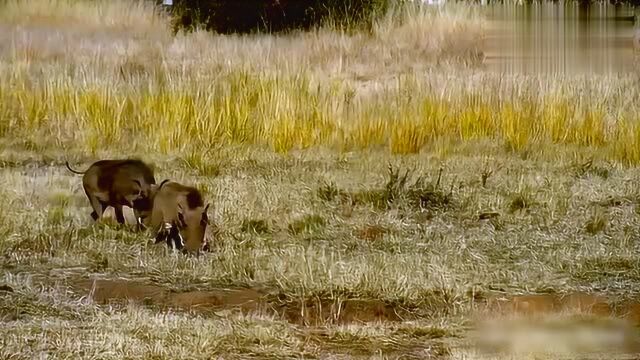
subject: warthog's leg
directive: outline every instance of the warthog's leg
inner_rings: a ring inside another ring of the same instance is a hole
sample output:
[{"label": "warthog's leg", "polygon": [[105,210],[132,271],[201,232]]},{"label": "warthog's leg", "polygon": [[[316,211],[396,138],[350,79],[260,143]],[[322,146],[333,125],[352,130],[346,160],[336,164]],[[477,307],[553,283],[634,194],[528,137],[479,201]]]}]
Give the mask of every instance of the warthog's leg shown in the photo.
[{"label": "warthog's leg", "polygon": [[119,224],[125,224],[125,219],[123,213],[123,209],[122,205],[116,205],[114,206],[116,219]]},{"label": "warthog's leg", "polygon": [[91,214],[92,220],[96,221],[101,218],[105,208],[106,208],[105,204],[100,201],[96,196],[90,195],[87,192],[87,197],[89,198],[93,211]]}]

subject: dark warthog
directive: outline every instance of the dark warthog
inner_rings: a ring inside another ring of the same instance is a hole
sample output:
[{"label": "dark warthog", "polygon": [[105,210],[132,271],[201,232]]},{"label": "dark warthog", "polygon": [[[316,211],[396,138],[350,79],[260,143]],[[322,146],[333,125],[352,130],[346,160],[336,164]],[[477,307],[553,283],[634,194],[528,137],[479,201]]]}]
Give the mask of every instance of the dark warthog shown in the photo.
[{"label": "dark warthog", "polygon": [[155,184],[155,180],[153,172],[149,166],[140,160],[136,159],[127,159],[123,160],[101,160],[94,163],[84,172],[80,172],[71,168],[67,161],[66,167],[73,173],[83,175],[83,187],[93,209],[91,216],[96,222],[109,205],[114,208],[117,221],[121,224],[125,223],[122,207],[127,205],[133,209],[139,229],[142,227],[142,221],[150,215],[152,204],[150,197]]},{"label": "dark warthog", "polygon": [[205,206],[202,195],[196,188],[187,186],[165,179],[153,192],[152,197],[153,206],[148,225],[155,234],[156,244],[165,241],[171,247],[198,254],[205,245],[205,234],[209,221],[207,213],[209,203]]}]

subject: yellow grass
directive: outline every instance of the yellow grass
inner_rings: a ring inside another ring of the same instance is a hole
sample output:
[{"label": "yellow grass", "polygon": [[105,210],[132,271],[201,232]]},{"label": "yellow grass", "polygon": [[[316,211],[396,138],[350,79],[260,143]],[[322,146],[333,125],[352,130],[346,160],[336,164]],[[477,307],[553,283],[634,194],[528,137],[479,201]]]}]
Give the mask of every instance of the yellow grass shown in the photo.
[{"label": "yellow grass", "polygon": [[[218,78],[219,84],[180,84],[178,89],[135,89],[129,86],[80,89],[71,83],[46,80],[33,83],[30,79],[20,78],[0,82],[0,111],[10,122],[3,126],[3,135],[36,141],[42,132],[60,134],[62,144],[76,144],[94,151],[99,147],[121,146],[135,140],[140,148],[162,152],[181,151],[186,145],[205,146],[212,143],[237,143],[267,145],[277,151],[321,145],[350,144],[353,149],[386,143],[394,153],[416,153],[429,141],[443,137],[462,141],[486,138],[502,141],[515,150],[522,150],[528,143],[548,141],[594,147],[615,145],[617,153],[636,144],[630,140],[628,127],[633,127],[633,117],[622,118],[610,125],[601,109],[586,107],[569,115],[566,105],[550,105],[540,111],[539,105],[524,99],[503,103],[473,103],[435,98],[429,93],[422,94],[427,100],[400,101],[402,89],[393,89],[379,99],[362,98],[355,101],[350,112],[336,107],[334,99],[342,97],[341,90],[328,92],[310,89],[307,81],[286,77],[252,76],[238,85],[239,75],[234,73]],[[66,132],[72,129],[77,130],[72,134]],[[246,91],[233,89],[247,87]]]},{"label": "yellow grass", "polygon": [[[626,104],[621,91],[633,80],[621,78],[603,78],[585,82],[571,79],[518,79],[496,74],[473,80],[474,70],[464,69],[459,77],[441,76],[442,62],[460,65],[473,59],[482,35],[482,22],[465,8],[450,7],[443,10],[410,9],[382,20],[371,34],[347,34],[326,27],[307,33],[286,35],[218,36],[199,32],[169,36],[169,20],[146,2],[97,2],[49,0],[26,2],[10,0],[3,4],[4,44],[11,50],[0,58],[0,114],[9,121],[0,127],[3,136],[95,153],[112,147],[131,146],[135,149],[169,153],[216,144],[258,144],[282,152],[321,145],[343,149],[359,149],[383,145],[396,154],[414,153],[441,140],[459,142],[487,139],[504,143],[509,148],[519,152],[530,144],[550,142],[606,149],[611,158],[635,165],[635,125],[638,103]],[[584,85],[599,99],[597,103],[580,98]],[[560,83],[563,91],[554,93],[547,91],[544,82]],[[93,41],[84,31],[98,31],[103,38]],[[58,137],[42,139],[42,134],[54,134]],[[401,75],[401,81],[393,81],[393,74]],[[638,93],[632,87],[627,97]]]}]

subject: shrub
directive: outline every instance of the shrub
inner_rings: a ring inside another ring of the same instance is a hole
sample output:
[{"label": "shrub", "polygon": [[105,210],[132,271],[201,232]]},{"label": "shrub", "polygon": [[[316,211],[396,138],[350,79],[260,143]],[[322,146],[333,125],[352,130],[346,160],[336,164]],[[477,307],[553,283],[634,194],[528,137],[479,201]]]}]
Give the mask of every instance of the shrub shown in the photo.
[{"label": "shrub", "polygon": [[309,29],[315,26],[327,23],[345,28],[364,27],[372,26],[373,21],[389,10],[394,0],[174,0],[174,11],[177,27],[186,29],[196,26],[201,26],[207,29],[221,33],[248,33],[257,31],[268,32],[278,32],[299,29]]}]

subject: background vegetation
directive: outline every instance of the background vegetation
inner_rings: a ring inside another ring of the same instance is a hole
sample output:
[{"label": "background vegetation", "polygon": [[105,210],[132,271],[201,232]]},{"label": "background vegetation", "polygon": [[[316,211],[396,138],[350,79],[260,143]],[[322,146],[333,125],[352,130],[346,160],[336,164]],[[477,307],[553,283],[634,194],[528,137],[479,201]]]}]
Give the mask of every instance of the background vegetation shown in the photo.
[{"label": "background vegetation", "polygon": [[[31,358],[47,354],[57,357],[138,358],[231,358],[484,357],[474,343],[476,311],[492,299],[527,294],[547,294],[527,307],[544,307],[546,300],[578,292],[602,295],[616,318],[637,319],[639,199],[636,164],[640,161],[637,76],[527,76],[484,72],[481,61],[487,24],[469,5],[451,4],[441,8],[407,6],[376,18],[365,32],[326,24],[283,34],[214,34],[199,30],[173,34],[171,20],[151,3],[133,1],[5,0],[0,11],[0,193],[6,205],[0,209],[0,267],[0,357]],[[150,245],[147,237],[111,223],[93,224],[79,178],[63,168],[65,159],[82,168],[97,159],[136,155],[155,165],[158,179],[170,178],[200,187],[213,204],[212,252],[198,259],[181,256]],[[563,356],[578,358],[591,350],[635,352],[626,346],[586,341],[565,347]],[[610,324],[577,305],[566,323]],[[527,346],[515,356],[556,357],[547,346]],[[637,339],[635,327],[628,338]]]},{"label": "background vegetation", "polygon": [[177,16],[175,24],[178,28],[189,28],[193,26],[199,26],[222,33],[241,33],[259,31],[277,32],[291,30],[308,30],[313,27],[329,23],[345,28],[370,28],[376,20],[388,14],[391,9],[399,7],[400,1],[386,0],[348,0],[344,1],[328,0],[270,0],[266,1],[252,0],[235,1],[205,0],[176,0],[170,10]]}]

